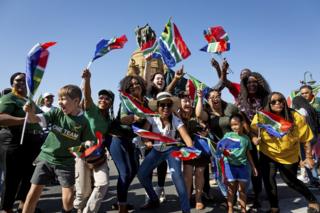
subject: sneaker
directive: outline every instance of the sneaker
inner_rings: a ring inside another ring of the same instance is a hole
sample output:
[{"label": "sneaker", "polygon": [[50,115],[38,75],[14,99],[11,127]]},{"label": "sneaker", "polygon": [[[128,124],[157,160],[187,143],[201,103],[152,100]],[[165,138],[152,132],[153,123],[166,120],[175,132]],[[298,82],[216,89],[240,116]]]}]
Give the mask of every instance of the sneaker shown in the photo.
[{"label": "sneaker", "polygon": [[144,204],[144,205],[140,207],[140,210],[148,210],[157,208],[161,205],[160,204],[159,200],[150,201],[152,200],[148,201],[150,202]]},{"label": "sneaker", "polygon": [[160,203],[162,203],[166,201],[166,196],[164,190],[164,188],[162,187],[156,187],[155,191],[159,199]]},{"label": "sneaker", "polygon": [[296,177],[304,183],[308,183],[309,182],[309,178],[305,176],[299,175]]}]

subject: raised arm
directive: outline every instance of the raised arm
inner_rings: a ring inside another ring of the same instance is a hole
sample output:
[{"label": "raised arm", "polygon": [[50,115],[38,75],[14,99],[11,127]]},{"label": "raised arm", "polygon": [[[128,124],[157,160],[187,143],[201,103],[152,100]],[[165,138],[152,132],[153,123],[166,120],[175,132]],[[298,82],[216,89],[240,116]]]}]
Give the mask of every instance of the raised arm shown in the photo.
[{"label": "raised arm", "polygon": [[84,95],[83,106],[84,110],[86,110],[90,108],[92,106],[93,102],[91,95],[91,83],[90,85],[91,74],[89,70],[87,69],[85,69],[82,74],[83,82],[82,87],[82,91]]},{"label": "raised arm", "polygon": [[188,147],[192,147],[193,145],[192,140],[187,131],[187,130],[184,125],[182,126],[177,130],[179,131],[180,135],[185,143]]},{"label": "raised arm", "polygon": [[198,97],[198,101],[196,106],[195,113],[197,118],[205,122],[208,120],[208,116],[207,111],[206,113],[203,109],[203,92],[200,90],[198,90],[197,93]]},{"label": "raised arm", "polygon": [[178,81],[183,77],[185,73],[184,72],[184,67],[183,65],[180,69],[175,72],[175,75],[173,79],[170,83],[166,88],[165,91],[168,92],[172,93]]}]

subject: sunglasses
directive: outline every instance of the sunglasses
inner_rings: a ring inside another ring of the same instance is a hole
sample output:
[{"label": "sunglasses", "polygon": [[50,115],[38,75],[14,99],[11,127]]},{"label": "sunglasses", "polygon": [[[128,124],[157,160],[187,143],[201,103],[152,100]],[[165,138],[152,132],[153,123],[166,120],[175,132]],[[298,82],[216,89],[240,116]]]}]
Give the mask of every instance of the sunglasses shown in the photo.
[{"label": "sunglasses", "polygon": [[276,100],[271,100],[270,103],[272,105],[276,105],[278,101],[281,105],[282,104],[284,100],[282,99],[274,99]]},{"label": "sunglasses", "polygon": [[166,108],[164,107],[171,108],[173,105],[173,103],[159,103],[158,106],[162,108]]},{"label": "sunglasses", "polygon": [[131,89],[135,86],[139,86],[141,84],[137,82],[135,83],[133,83],[129,85],[129,89]]}]

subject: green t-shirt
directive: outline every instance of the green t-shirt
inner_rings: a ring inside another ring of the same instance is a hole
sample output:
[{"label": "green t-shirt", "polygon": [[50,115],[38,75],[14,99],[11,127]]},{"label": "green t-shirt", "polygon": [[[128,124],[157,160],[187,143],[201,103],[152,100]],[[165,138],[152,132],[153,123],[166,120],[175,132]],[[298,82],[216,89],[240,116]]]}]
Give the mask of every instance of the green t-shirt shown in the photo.
[{"label": "green t-shirt", "polygon": [[90,126],[91,131],[94,136],[95,134],[96,133],[94,132],[99,131],[105,136],[109,131],[111,121],[110,118],[107,118],[102,115],[99,109],[95,104],[91,104],[91,107],[85,111],[85,117],[88,119]]},{"label": "green t-shirt", "polygon": [[[0,113],[2,113],[10,115],[16,117],[25,117],[26,113],[24,112],[23,107],[26,103],[27,100],[19,97],[11,93],[8,93],[0,98]],[[37,130],[41,131],[42,129],[39,124],[31,124],[27,123],[26,128],[27,132],[29,130]],[[13,126],[9,128],[12,130],[21,131],[23,125],[18,125],[20,126]],[[43,112],[39,109],[41,108],[36,107],[36,113],[38,113]]]},{"label": "green t-shirt", "polygon": [[46,122],[52,124],[51,129],[41,149],[39,157],[40,160],[44,160],[52,164],[57,165],[71,166],[74,165],[74,158],[68,149],[71,147],[78,146],[83,142],[87,140],[93,140],[94,138],[91,132],[88,120],[87,120],[83,114],[77,116],[73,116],[69,115],[63,113],[61,109],[54,109],[44,114],[43,115],[46,121]]},{"label": "green t-shirt", "polygon": [[252,149],[251,143],[249,137],[245,135],[238,135],[237,133],[233,132],[229,132],[225,134],[223,138],[228,138],[239,139],[240,141],[240,148],[234,148],[230,150],[229,149],[230,154],[229,156],[224,158],[224,160],[229,162],[229,164],[238,166],[247,164],[247,151]]}]

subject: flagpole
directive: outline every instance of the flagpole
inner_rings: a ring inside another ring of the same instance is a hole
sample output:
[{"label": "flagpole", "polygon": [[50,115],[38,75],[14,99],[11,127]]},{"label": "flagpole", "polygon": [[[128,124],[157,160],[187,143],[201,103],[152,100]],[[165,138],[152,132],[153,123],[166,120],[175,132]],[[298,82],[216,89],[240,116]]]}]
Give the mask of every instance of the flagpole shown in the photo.
[{"label": "flagpole", "polygon": [[24,135],[26,127],[28,117],[28,113],[27,111],[23,125],[22,133],[21,136],[20,145],[23,145]]},{"label": "flagpole", "polygon": [[[222,54],[217,54],[215,55],[219,55],[218,56],[222,61],[226,59],[222,57]],[[231,69],[229,65],[228,70],[231,72],[229,73],[234,73],[232,69]],[[213,57],[213,56],[212,55],[212,57]]]},{"label": "flagpole", "polygon": [[90,61],[87,66],[86,69],[90,69],[91,65],[92,65],[92,61]]}]

